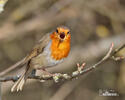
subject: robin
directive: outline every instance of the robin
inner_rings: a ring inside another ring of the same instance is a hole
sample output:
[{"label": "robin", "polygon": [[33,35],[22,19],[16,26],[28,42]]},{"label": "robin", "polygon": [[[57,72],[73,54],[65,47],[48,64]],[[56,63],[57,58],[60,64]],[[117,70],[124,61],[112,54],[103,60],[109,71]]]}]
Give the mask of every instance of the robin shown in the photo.
[{"label": "robin", "polygon": [[11,93],[12,92],[16,90],[17,91],[21,91],[23,88],[24,84],[26,81],[30,73],[35,69],[39,69],[43,70],[48,67],[49,68],[61,63],[68,55],[70,51],[70,42],[71,36],[69,28],[68,28],[64,26],[59,26],[61,27],[57,27],[57,29],[53,32],[49,33],[42,37],[42,38],[38,43],[32,50],[24,59],[22,63],[23,63],[22,65],[26,66],[26,68],[24,72],[21,76],[15,83],[11,89]]}]

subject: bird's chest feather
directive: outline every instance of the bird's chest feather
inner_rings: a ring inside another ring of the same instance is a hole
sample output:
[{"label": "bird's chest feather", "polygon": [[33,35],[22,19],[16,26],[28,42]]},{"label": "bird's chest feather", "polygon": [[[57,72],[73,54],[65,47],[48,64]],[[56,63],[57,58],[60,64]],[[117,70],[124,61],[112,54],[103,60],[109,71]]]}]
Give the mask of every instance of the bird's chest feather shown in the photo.
[{"label": "bird's chest feather", "polygon": [[45,47],[44,51],[47,57],[48,62],[50,63],[50,66],[55,65],[60,63],[68,56],[70,49],[70,44],[65,42],[51,41],[50,41],[48,45]]}]

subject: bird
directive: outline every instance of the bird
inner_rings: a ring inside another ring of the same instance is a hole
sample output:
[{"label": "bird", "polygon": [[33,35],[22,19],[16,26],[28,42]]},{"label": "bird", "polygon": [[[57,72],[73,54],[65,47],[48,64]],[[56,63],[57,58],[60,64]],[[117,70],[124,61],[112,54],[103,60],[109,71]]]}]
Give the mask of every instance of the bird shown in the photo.
[{"label": "bird", "polygon": [[25,70],[22,74],[20,78],[15,82],[11,89],[11,92],[18,91],[16,92],[21,91],[22,91],[23,88],[29,75],[30,75],[33,70],[39,70],[37,69],[44,70],[47,68],[49,68],[61,63],[68,57],[70,50],[71,33],[69,28],[65,26],[60,26],[58,27],[53,31],[44,35],[38,42],[31,51],[23,60],[20,65],[25,66]]}]

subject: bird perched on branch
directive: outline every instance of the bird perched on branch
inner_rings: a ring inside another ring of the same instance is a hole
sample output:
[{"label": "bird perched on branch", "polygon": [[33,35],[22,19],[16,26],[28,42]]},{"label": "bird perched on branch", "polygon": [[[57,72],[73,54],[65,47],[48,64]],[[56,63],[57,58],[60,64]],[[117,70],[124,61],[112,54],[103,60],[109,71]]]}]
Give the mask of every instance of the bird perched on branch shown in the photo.
[{"label": "bird perched on branch", "polygon": [[43,37],[33,49],[25,58],[21,64],[26,67],[25,71],[21,76],[15,83],[11,89],[12,92],[16,90],[17,91],[21,91],[23,88],[24,84],[26,81],[29,75],[32,71],[32,70],[36,69],[40,69],[43,70],[48,67],[48,68],[56,65],[62,62],[68,55],[70,51],[70,42],[71,36],[69,28],[68,28],[64,26],[59,26],[61,27],[57,27],[57,29],[53,32],[49,33],[44,36]]}]

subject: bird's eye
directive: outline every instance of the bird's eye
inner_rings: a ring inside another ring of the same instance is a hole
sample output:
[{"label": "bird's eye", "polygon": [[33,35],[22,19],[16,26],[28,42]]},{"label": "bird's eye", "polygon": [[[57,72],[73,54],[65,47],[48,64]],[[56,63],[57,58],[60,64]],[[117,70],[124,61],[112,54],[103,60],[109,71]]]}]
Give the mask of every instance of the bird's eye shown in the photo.
[{"label": "bird's eye", "polygon": [[70,31],[68,31],[67,34],[70,34]]},{"label": "bird's eye", "polygon": [[57,34],[58,33],[58,29],[56,29]]}]

